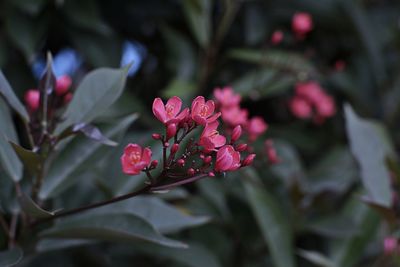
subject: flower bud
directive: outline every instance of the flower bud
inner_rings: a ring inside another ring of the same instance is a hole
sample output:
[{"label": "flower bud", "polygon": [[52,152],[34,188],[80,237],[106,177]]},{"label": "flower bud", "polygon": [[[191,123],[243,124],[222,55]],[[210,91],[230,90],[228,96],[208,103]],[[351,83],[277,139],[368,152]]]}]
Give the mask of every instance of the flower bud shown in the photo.
[{"label": "flower bud", "polygon": [[172,145],[171,149],[171,153],[174,154],[179,150],[179,144],[176,143]]},{"label": "flower bud", "polygon": [[61,96],[67,93],[72,83],[72,82],[71,78],[67,75],[64,75],[57,79],[56,84],[55,91],[56,95]]},{"label": "flower bud", "polygon": [[206,158],[205,157],[205,154],[201,153],[199,157],[202,159]]},{"label": "flower bud", "polygon": [[168,140],[174,136],[175,136],[175,135],[177,131],[177,127],[175,123],[172,123],[168,125],[166,130],[166,134],[167,140]]},{"label": "flower bud", "polygon": [[182,167],[185,165],[185,160],[183,159],[179,159],[178,161],[177,159],[177,164]]},{"label": "flower bud", "polygon": [[152,136],[153,139],[156,140],[160,140],[161,139],[161,135],[156,133],[153,133]]},{"label": "flower bud", "polygon": [[233,130],[231,138],[231,143],[235,143],[240,137],[242,133],[242,127],[239,125],[237,125]]},{"label": "flower bud", "polygon": [[34,111],[38,109],[39,108],[40,100],[40,93],[38,90],[34,89],[29,89],[25,94],[25,100],[26,104],[30,110]]},{"label": "flower bud", "polygon": [[165,142],[164,145],[164,147],[167,147],[165,148],[169,147],[170,144],[167,142]]},{"label": "flower bud", "polygon": [[209,172],[208,175],[210,177],[215,177],[215,176],[214,172]]},{"label": "flower bud", "polygon": [[205,157],[203,161],[204,161],[204,163],[208,164],[212,161],[212,157],[210,156],[206,156],[208,157]]},{"label": "flower bud", "polygon": [[241,152],[246,150],[248,146],[247,144],[241,144],[237,145],[235,149],[237,149],[235,150]]},{"label": "flower bud", "polygon": [[195,170],[193,168],[189,168],[187,172],[187,173],[189,176],[193,176],[195,174]]},{"label": "flower bud", "polygon": [[244,159],[242,163],[242,167],[248,166],[252,164],[256,155],[257,154],[251,154],[249,155]]},{"label": "flower bud", "polygon": [[158,164],[158,160],[153,160],[151,163],[150,167],[152,168],[156,168]]}]

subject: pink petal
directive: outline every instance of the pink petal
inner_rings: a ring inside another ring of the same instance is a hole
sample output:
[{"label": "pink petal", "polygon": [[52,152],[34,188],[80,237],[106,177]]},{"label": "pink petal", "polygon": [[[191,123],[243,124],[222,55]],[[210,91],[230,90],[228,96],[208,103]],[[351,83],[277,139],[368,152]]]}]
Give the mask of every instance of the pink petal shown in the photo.
[{"label": "pink petal", "polygon": [[205,104],[207,107],[208,108],[207,111],[206,117],[207,117],[211,116],[214,112],[215,108],[215,104],[213,100],[208,100]]},{"label": "pink petal", "polygon": [[152,150],[151,152],[150,148],[147,147],[143,149],[142,157],[141,158],[141,162],[147,163],[146,164],[146,166],[150,164],[152,154]]},{"label": "pink petal", "polygon": [[219,112],[215,114],[207,119],[207,122],[210,123],[217,120],[221,115],[221,112]]},{"label": "pink petal", "polygon": [[219,135],[215,136],[212,140],[212,143],[213,141],[215,147],[217,147],[217,148],[222,146],[226,144],[226,140],[225,136],[221,135]]},{"label": "pink petal", "polygon": [[153,106],[152,107],[153,113],[157,119],[164,123],[166,122],[167,116],[166,112],[165,107],[161,99],[159,98],[155,98],[153,102]]},{"label": "pink petal", "polygon": [[168,106],[172,107],[173,112],[172,110],[173,117],[174,117],[178,114],[181,109],[182,104],[182,100],[178,97],[176,96],[172,96],[167,102],[166,106]]}]

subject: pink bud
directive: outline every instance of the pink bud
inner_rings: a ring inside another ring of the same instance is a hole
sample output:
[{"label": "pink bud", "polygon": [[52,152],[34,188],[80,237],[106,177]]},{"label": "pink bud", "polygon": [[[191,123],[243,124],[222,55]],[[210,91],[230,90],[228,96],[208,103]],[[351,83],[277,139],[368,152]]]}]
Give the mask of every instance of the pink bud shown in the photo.
[{"label": "pink bud", "polygon": [[161,135],[156,133],[153,133],[152,136],[153,139],[156,140],[160,140],[161,139]]},{"label": "pink bud", "polygon": [[73,98],[73,94],[69,92],[70,93],[68,93],[65,95],[63,100],[64,104],[68,104],[72,99]]},{"label": "pink bud", "polygon": [[38,90],[34,89],[29,89],[25,94],[25,100],[27,107],[33,111],[35,111],[39,108],[40,100],[40,93]]},{"label": "pink bud", "polygon": [[187,173],[189,176],[193,176],[195,174],[195,170],[193,168],[189,168],[187,172]]},{"label": "pink bud", "polygon": [[205,158],[205,154],[201,153],[200,156],[201,159],[204,159]]},{"label": "pink bud", "polygon": [[242,152],[243,151],[247,150],[248,145],[246,144],[240,144],[235,147],[236,151]]},{"label": "pink bud", "polygon": [[158,164],[158,160],[153,160],[151,163],[150,167],[152,168],[156,168]]},{"label": "pink bud", "polygon": [[183,159],[179,159],[178,161],[177,159],[177,164],[182,167],[185,165],[185,160]]},{"label": "pink bud", "polygon": [[310,14],[305,12],[298,12],[296,13],[295,13],[292,19],[292,29],[298,39],[303,39],[307,33],[309,33],[313,28],[313,22],[312,18]]},{"label": "pink bud", "polygon": [[244,159],[242,163],[242,167],[248,166],[252,164],[254,160],[254,159],[256,156],[256,154],[251,154],[249,155]]},{"label": "pink bud", "polygon": [[177,127],[175,123],[170,123],[172,124],[168,124],[166,131],[166,135],[167,139],[168,140],[174,136],[175,136],[175,135],[177,131]]},{"label": "pink bud", "polygon": [[171,149],[171,153],[174,154],[179,150],[179,144],[176,143],[172,145]]},{"label": "pink bud", "polygon": [[61,96],[67,93],[72,83],[72,82],[71,78],[67,75],[64,75],[59,78],[58,78],[56,82],[56,86],[55,91],[56,95]]},{"label": "pink bud", "polygon": [[274,45],[278,45],[283,39],[284,35],[282,31],[278,30],[274,31],[271,37],[271,43]]},{"label": "pink bud", "polygon": [[165,142],[164,145],[164,147],[167,147],[165,148],[169,147],[170,144],[167,142]]},{"label": "pink bud", "polygon": [[215,176],[214,172],[210,172],[209,171],[208,176],[212,177],[216,177]]},{"label": "pink bud", "polygon": [[240,137],[242,133],[242,127],[239,125],[237,125],[233,130],[231,138],[231,143],[233,143],[237,141]]},{"label": "pink bud", "polygon": [[212,157],[210,156],[208,156],[204,158],[204,163],[208,164],[212,161]]}]

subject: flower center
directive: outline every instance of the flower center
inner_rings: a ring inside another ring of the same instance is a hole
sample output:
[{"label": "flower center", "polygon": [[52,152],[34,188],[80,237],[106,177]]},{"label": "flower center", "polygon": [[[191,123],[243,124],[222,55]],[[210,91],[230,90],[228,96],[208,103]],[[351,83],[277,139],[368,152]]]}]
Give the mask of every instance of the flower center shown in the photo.
[{"label": "flower center", "polygon": [[208,113],[208,106],[204,105],[203,105],[200,110],[199,114],[201,115],[199,116],[206,117]]},{"label": "flower center", "polygon": [[210,131],[209,138],[213,139],[211,138],[214,138],[219,135],[219,132],[216,130],[213,130],[211,133]]},{"label": "flower center", "polygon": [[174,107],[174,105],[166,105],[166,109],[167,117],[169,118],[173,117]]},{"label": "flower center", "polygon": [[137,163],[141,160],[141,156],[140,152],[137,151],[135,152],[130,153],[129,158],[129,159],[132,164],[136,164]]}]

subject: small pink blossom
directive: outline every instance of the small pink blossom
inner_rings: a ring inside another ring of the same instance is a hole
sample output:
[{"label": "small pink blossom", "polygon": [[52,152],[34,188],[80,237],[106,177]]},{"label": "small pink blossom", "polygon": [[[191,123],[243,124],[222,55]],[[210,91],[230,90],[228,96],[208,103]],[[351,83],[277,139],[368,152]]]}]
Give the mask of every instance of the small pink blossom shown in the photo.
[{"label": "small pink blossom", "polygon": [[242,127],[239,125],[235,126],[235,127],[232,132],[231,139],[231,143],[234,143],[235,142],[241,137],[242,133]]},{"label": "small pink blossom", "polygon": [[334,99],[330,96],[328,95],[324,95],[319,98],[319,99],[315,104],[317,115],[325,118],[332,117],[336,112],[336,108]]},{"label": "small pink blossom", "polygon": [[295,87],[295,91],[298,96],[301,96],[313,103],[318,102],[321,97],[325,95],[325,93],[321,87],[318,83],[313,81],[308,81],[310,82],[297,83]]},{"label": "small pink blossom", "polygon": [[213,100],[211,100],[205,101],[204,97],[202,96],[198,96],[193,100],[191,108],[191,114],[193,121],[194,121],[198,124],[203,126],[216,120],[221,114],[221,113],[217,112],[219,113],[214,114],[215,108],[215,104]]},{"label": "small pink blossom", "polygon": [[57,79],[56,84],[55,91],[56,95],[61,96],[67,93],[69,89],[70,88],[72,83],[72,79],[67,75],[64,75]]},{"label": "small pink blossom", "polygon": [[124,148],[124,153],[121,157],[121,161],[122,167],[124,173],[130,175],[136,175],[138,174],[145,168],[149,165],[151,161],[151,157],[152,153],[150,149],[146,148],[142,149],[141,145],[135,144],[129,144]]},{"label": "small pink blossom", "polygon": [[189,112],[188,108],[185,109],[180,113],[182,105],[182,102],[180,98],[176,96],[172,96],[167,102],[165,106],[163,102],[159,97],[154,100],[152,110],[153,108],[153,113],[158,120],[165,124],[173,123],[177,123],[179,122],[186,117]]},{"label": "small pink blossom", "polygon": [[235,106],[239,104],[241,100],[241,96],[240,95],[235,93],[231,87],[223,87],[222,89],[218,88],[217,87],[214,91],[214,97],[216,98],[217,102],[221,107],[226,108]]},{"label": "small pink blossom", "polygon": [[255,141],[259,135],[263,134],[267,129],[268,126],[267,125],[265,121],[260,117],[256,116],[256,117],[251,118],[248,122],[246,126],[247,131],[249,135],[249,140],[251,141]]},{"label": "small pink blossom", "polygon": [[289,103],[289,107],[294,116],[295,116],[302,119],[306,119],[311,117],[312,113],[312,108],[309,102],[304,99],[302,97],[294,96]]},{"label": "small pink blossom", "polygon": [[200,139],[199,144],[204,148],[205,152],[210,152],[226,144],[226,139],[222,134],[221,136],[217,130],[219,124],[218,121],[214,121],[214,122],[207,124],[202,133],[200,137]]},{"label": "small pink blossom", "polygon": [[25,97],[24,97],[26,105],[27,105],[30,110],[35,111],[39,108],[40,102],[40,93],[38,90],[34,89],[30,89],[25,93]]},{"label": "small pink blossom", "polygon": [[292,19],[292,29],[295,34],[297,38],[302,39],[304,38],[306,34],[310,32],[313,28],[313,22],[312,18],[310,14],[305,12],[298,12],[296,13],[295,13]]},{"label": "small pink blossom", "polygon": [[237,125],[244,125],[247,123],[248,117],[248,112],[246,109],[242,109],[238,106],[233,106],[235,107],[221,109],[222,116],[222,120],[226,123],[233,127]]},{"label": "small pink blossom", "polygon": [[240,153],[234,149],[231,145],[226,145],[221,148],[218,151],[216,156],[215,171],[220,172],[237,170],[240,166]]},{"label": "small pink blossom", "polygon": [[265,145],[265,149],[267,156],[268,162],[271,164],[276,164],[282,161],[281,160],[278,156],[277,153],[277,152],[273,144],[273,140],[271,139],[267,139],[264,144]]},{"label": "small pink blossom", "polygon": [[398,240],[394,237],[386,237],[384,240],[384,253],[388,255],[393,254],[398,248]]},{"label": "small pink blossom", "polygon": [[271,42],[273,45],[277,45],[281,43],[284,37],[284,36],[283,32],[279,30],[275,30],[272,35],[271,38]]},{"label": "small pink blossom", "polygon": [[252,164],[256,156],[256,154],[250,154],[243,160],[242,165],[242,167],[248,166]]}]

